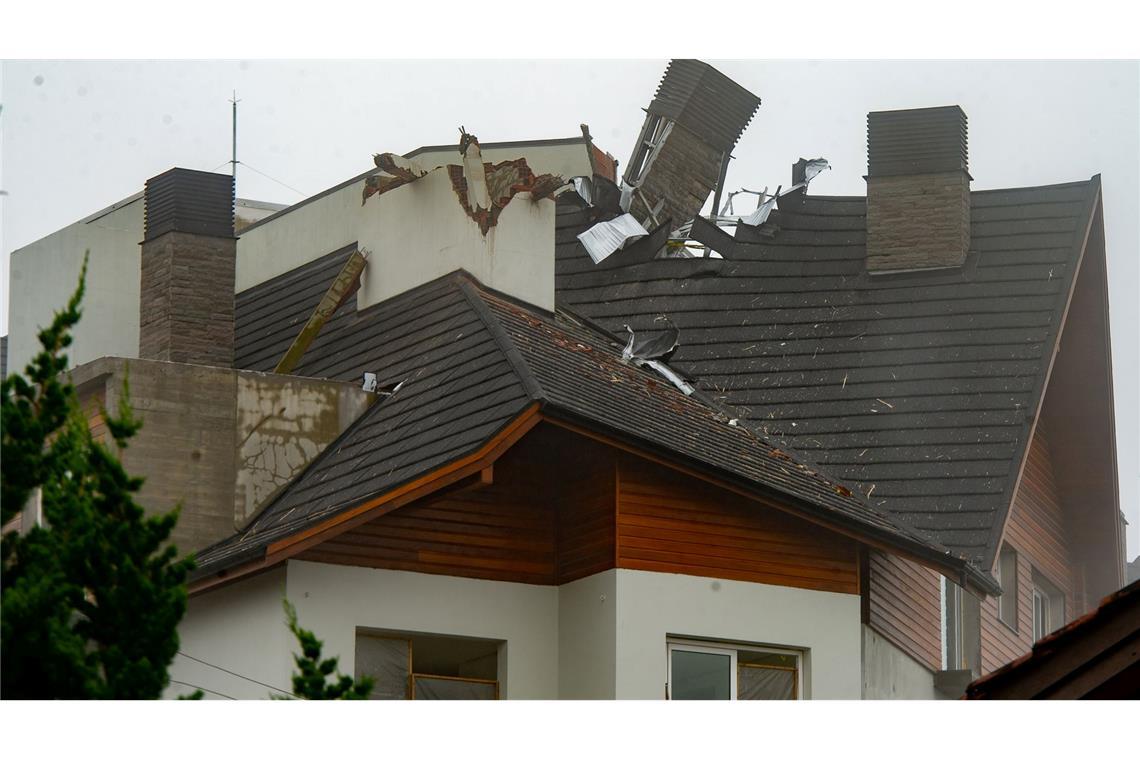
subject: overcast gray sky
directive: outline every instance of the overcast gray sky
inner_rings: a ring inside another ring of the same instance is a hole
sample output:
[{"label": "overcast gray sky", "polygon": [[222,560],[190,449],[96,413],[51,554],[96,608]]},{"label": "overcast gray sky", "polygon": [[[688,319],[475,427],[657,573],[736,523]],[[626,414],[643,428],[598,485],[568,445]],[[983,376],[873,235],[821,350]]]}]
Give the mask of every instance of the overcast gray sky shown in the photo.
[{"label": "overcast gray sky", "polygon": [[[230,95],[235,88],[240,99],[238,149],[238,196],[290,204],[368,169],[373,151],[406,152],[420,145],[454,142],[461,124],[485,142],[576,136],[579,123],[588,123],[597,143],[625,163],[666,60],[636,61],[496,61],[320,62],[316,61],[116,62],[5,61],[0,79],[0,180],[2,212],[0,279],[0,334],[7,331],[8,255],[13,250],[141,189],[146,179],[174,166],[225,171],[230,155]],[[1108,254],[1121,504],[1129,521],[1128,557],[1140,552],[1140,350],[1134,333],[1139,318],[1136,293],[1140,278],[1140,65],[1134,62],[709,61],[763,99],[760,109],[738,145],[728,176],[729,187],[787,184],[796,158],[826,156],[834,169],[817,178],[810,191],[817,194],[862,194],[865,190],[865,115],[873,110],[959,104],[969,116],[970,164],[974,189],[1059,183],[1102,174]]]}]

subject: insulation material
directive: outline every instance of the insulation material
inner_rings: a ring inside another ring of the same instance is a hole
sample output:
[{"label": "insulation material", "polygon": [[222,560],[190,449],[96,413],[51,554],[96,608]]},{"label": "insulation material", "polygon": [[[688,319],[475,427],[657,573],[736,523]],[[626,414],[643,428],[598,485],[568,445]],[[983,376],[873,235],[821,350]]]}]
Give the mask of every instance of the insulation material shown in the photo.
[{"label": "insulation material", "polygon": [[596,265],[628,243],[647,236],[649,232],[630,214],[626,213],[611,220],[597,224],[577,236]]},{"label": "insulation material", "polygon": [[403,700],[408,698],[408,681],[410,669],[410,642],[405,639],[386,638],[360,635],[357,638],[355,660],[355,679],[370,675],[375,681],[374,686],[369,698],[376,700]]}]

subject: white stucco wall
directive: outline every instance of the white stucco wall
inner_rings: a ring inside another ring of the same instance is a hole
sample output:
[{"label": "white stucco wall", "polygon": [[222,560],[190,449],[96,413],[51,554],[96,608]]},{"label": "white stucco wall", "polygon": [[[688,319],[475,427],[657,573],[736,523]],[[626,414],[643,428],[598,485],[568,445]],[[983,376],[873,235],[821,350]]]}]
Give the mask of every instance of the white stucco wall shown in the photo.
[{"label": "white stucco wall", "polygon": [[[282,690],[291,689],[293,638],[287,629],[282,603],[285,593],[286,568],[279,568],[189,599],[186,615],[179,627],[180,652],[218,667],[211,667],[180,654],[175,657],[169,672],[172,681],[180,681],[237,699],[266,699],[273,692],[264,686],[217,669],[222,668]],[[172,698],[195,691],[191,687],[172,683],[164,696]],[[207,692],[205,699],[220,699],[224,697]]]},{"label": "white stucco wall", "polygon": [[289,599],[296,605],[299,621],[325,642],[325,655],[339,655],[341,672],[352,673],[355,661],[355,635],[358,627],[407,632],[466,636],[505,641],[499,659],[502,699],[553,699],[558,697],[558,620],[559,604],[557,587],[510,583],[407,572],[289,561],[287,587]]},{"label": "white stucco wall", "polygon": [[617,638],[616,627],[617,605],[616,582],[618,570],[609,570],[559,587],[558,629],[559,637],[559,698],[564,699],[613,699],[615,695],[615,671]]},{"label": "white stucco wall", "polygon": [[[663,699],[667,674],[666,640],[672,637],[788,647],[805,651],[805,694],[812,699],[859,699],[862,693],[860,608],[858,596],[707,578],[626,570],[611,570],[558,587],[510,583],[407,572],[289,561],[286,568],[195,597],[181,629],[184,652],[250,677],[287,688],[294,644],[284,627],[281,600],[283,591],[296,606],[300,622],[325,642],[324,656],[339,656],[341,672],[354,673],[356,629],[474,637],[501,641],[499,663],[502,698],[516,699]],[[240,698],[265,698],[266,689],[178,657],[171,677]]]},{"label": "white stucco wall", "polygon": [[446,169],[434,170],[415,182],[370,199],[358,226],[358,244],[371,253],[358,296],[358,308],[366,308],[462,267],[485,284],[551,311],[554,307],[554,286],[555,202],[549,198],[533,203],[528,192],[515,195],[499,215],[498,222],[483,235],[477,223],[469,217],[459,202]]},{"label": "white stucco wall", "polygon": [[54,313],[62,308],[76,288],[85,250],[90,251],[82,318],[74,332],[74,343],[68,351],[71,367],[105,356],[136,357],[138,353],[140,256],[139,247],[143,232],[143,202],[140,194],[12,252],[10,260],[9,339],[8,369],[20,372],[38,349],[37,332],[50,322]]},{"label": "white stucco wall", "polygon": [[715,639],[805,649],[805,693],[810,699],[859,699],[861,694],[861,633],[860,596],[672,574],[619,570],[616,579],[617,610],[616,697],[620,699],[663,699],[667,674],[666,638],[670,637]]}]

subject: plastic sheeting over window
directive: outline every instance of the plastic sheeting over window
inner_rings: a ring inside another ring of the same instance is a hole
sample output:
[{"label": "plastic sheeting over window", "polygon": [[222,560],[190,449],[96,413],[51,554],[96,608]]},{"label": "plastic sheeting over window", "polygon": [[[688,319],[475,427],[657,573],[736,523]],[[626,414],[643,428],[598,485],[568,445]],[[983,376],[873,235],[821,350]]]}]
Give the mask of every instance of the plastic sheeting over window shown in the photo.
[{"label": "plastic sheeting over window", "polygon": [[374,678],[375,684],[369,699],[382,700],[402,700],[408,698],[408,687],[411,663],[410,640],[361,635],[356,640],[355,672],[354,676],[358,679],[366,675]]}]

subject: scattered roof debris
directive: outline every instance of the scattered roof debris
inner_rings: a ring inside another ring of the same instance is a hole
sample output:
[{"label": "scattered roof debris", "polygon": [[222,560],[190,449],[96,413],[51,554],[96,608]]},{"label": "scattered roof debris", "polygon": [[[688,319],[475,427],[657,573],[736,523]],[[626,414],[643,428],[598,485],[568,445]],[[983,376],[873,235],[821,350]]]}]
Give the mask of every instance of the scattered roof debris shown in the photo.
[{"label": "scattered roof debris", "polygon": [[648,231],[630,214],[626,213],[608,221],[598,223],[577,236],[595,264],[598,264],[630,242],[635,241],[648,235]]}]

